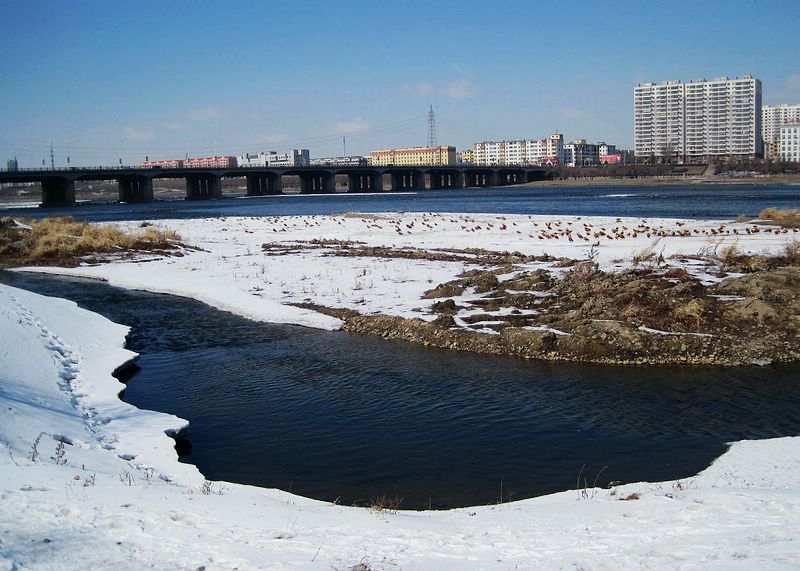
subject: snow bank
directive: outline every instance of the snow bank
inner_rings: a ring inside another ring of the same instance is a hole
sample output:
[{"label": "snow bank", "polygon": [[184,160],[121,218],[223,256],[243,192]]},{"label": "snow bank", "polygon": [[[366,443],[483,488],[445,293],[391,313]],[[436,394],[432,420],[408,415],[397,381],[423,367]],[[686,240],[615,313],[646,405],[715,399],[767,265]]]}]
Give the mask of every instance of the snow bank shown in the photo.
[{"label": "snow bank", "polygon": [[127,329],[66,302],[0,285],[0,569],[353,569],[508,569],[787,569],[800,567],[800,437],[738,443],[700,475],[685,481],[629,484],[613,490],[576,490],[512,503],[435,512],[389,512],[339,506],[294,496],[285,492],[203,480],[193,467],[179,464],[165,432],[185,424],[178,418],[133,408],[115,398],[121,387],[110,373],[136,355],[122,348]]},{"label": "snow bank", "polygon": [[[428,310],[435,301],[423,299],[424,293],[439,284],[452,280],[472,266],[466,261],[432,261],[424,259],[331,256],[332,248],[310,243],[323,241],[395,248],[412,248],[430,251],[475,249],[581,259],[592,256],[605,271],[618,271],[633,264],[635,255],[647,250],[709,283],[721,280],[704,263],[692,258],[735,246],[743,253],[778,253],[799,234],[776,227],[733,222],[666,219],[430,213],[349,214],[338,216],[245,217],[158,221],[158,226],[175,231],[198,251],[186,251],[182,257],[159,257],[74,268],[35,268],[31,270],[102,279],[116,286],[195,298],[214,307],[257,320],[294,324],[327,329],[339,329],[342,321],[291,305],[308,303],[353,309],[364,315],[383,314],[408,318],[434,319]],[[543,267],[557,274],[567,270],[536,262],[518,269],[531,270]],[[138,229],[139,222],[118,223],[122,228]],[[263,244],[279,246],[275,252],[262,249]]]}]

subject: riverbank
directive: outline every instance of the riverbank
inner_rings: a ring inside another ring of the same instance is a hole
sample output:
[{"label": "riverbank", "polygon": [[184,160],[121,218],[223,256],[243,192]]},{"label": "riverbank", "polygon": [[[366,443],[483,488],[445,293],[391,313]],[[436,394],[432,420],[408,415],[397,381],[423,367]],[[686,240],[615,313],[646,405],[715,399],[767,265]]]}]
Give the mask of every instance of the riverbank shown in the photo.
[{"label": "riverbank", "polygon": [[736,443],[704,472],[685,480],[651,483],[641,482],[601,489],[580,478],[575,489],[539,498],[438,512],[398,511],[387,500],[370,508],[355,508],[307,499],[282,491],[206,480],[193,466],[179,463],[167,434],[186,425],[174,416],[135,409],[115,398],[122,386],[110,373],[136,356],[122,348],[127,329],[67,302],[0,285],[0,343],[5,352],[0,364],[0,478],[0,569],[146,568],[171,569],[337,569],[341,570],[567,568],[620,569],[678,568],[711,569],[729,568],[776,569],[800,565],[795,533],[800,527],[800,437]]},{"label": "riverbank", "polygon": [[597,176],[558,178],[528,183],[520,186],[541,187],[612,186],[655,186],[660,187],[682,185],[800,185],[800,175],[745,175],[737,176],[689,174],[687,175],[675,175],[631,177],[609,177]]},{"label": "riverbank", "polygon": [[[747,222],[593,217],[443,214],[439,213],[349,213],[339,216],[224,218],[158,222],[160,230],[176,234],[187,246],[177,256],[150,252],[133,258],[116,255],[95,256],[79,267],[30,269],[107,280],[112,285],[191,297],[250,318],[401,339],[435,347],[539,359],[624,364],[702,364],[725,365],[797,361],[800,356],[798,341],[798,230],[759,220]],[[118,223],[118,227],[134,232],[142,222]]]}]

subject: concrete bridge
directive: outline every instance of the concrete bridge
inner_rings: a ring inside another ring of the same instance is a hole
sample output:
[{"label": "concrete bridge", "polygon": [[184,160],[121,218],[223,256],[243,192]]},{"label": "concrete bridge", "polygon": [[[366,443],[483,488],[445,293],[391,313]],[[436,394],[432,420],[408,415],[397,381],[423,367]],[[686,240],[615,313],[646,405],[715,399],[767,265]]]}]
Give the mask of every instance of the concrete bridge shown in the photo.
[{"label": "concrete bridge", "polygon": [[183,178],[186,184],[186,199],[208,199],[221,197],[221,181],[225,178],[246,178],[248,196],[275,195],[283,193],[283,176],[298,176],[300,181],[300,194],[326,194],[336,192],[335,179],[338,174],[347,176],[348,192],[372,192],[500,186],[518,184],[547,179],[548,168],[536,167],[506,166],[485,167],[462,165],[453,166],[377,167],[332,166],[328,167],[244,167],[220,169],[190,168],[83,168],[39,170],[0,171],[0,183],[20,183],[39,182],[42,188],[42,207],[75,205],[75,181],[117,181],[120,202],[145,202],[153,200],[153,180]]}]

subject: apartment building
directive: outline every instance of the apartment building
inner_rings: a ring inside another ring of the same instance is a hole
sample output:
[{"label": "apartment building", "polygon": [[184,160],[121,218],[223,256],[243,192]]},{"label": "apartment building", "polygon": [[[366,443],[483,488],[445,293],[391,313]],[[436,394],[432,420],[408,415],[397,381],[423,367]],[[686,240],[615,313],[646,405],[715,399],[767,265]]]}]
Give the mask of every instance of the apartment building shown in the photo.
[{"label": "apartment building", "polygon": [[747,75],[736,79],[724,77],[709,80],[699,79],[684,83],[677,81],[638,84],[634,89],[634,131],[635,153],[638,158],[674,159],[686,162],[698,162],[724,156],[763,156],[761,128],[762,100],[760,80]]},{"label": "apartment building", "polygon": [[237,167],[237,158],[234,156],[214,156],[212,157],[188,158],[183,161],[183,168],[233,168]]},{"label": "apartment building", "polygon": [[369,160],[367,157],[350,155],[352,156],[320,157],[310,160],[310,166],[321,166],[325,167],[338,166],[368,166]]},{"label": "apartment building", "polygon": [[800,122],[796,122],[791,124],[786,124],[780,127],[779,138],[780,160],[786,162],[800,162]]},{"label": "apartment building", "polygon": [[309,149],[294,149],[293,151],[285,153],[278,153],[274,151],[262,152],[255,154],[246,153],[237,157],[239,167],[292,167],[309,166],[310,162]]},{"label": "apartment building", "polygon": [[452,165],[456,164],[456,154],[455,147],[451,146],[440,146],[436,147],[418,147],[394,149],[384,149],[371,152],[371,166],[418,166],[441,165]]},{"label": "apartment building", "polygon": [[599,149],[599,145],[589,143],[584,139],[577,139],[569,143],[564,145],[564,165],[573,167],[576,166],[597,166],[600,162]]},{"label": "apartment building", "polygon": [[779,158],[780,154],[780,148],[779,144],[781,127],[787,124],[800,123],[800,104],[794,105],[788,105],[784,104],[777,106],[763,106],[762,111],[762,136],[764,147],[764,154],[765,158]]},{"label": "apartment building", "polygon": [[563,135],[556,133],[547,138],[533,140],[529,139],[504,141],[486,141],[474,144],[472,152],[473,164],[483,166],[563,164],[564,160],[564,150]]}]

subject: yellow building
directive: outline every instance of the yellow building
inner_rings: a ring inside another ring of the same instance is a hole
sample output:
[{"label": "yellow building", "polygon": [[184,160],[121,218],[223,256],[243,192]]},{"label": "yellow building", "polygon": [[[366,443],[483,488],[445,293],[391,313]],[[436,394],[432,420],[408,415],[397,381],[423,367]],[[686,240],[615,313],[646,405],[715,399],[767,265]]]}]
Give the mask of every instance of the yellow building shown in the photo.
[{"label": "yellow building", "polygon": [[388,149],[373,151],[371,153],[371,162],[372,166],[418,166],[441,165],[452,165],[456,163],[456,156],[455,147],[451,146],[440,146],[438,147],[419,147],[395,149]]}]

